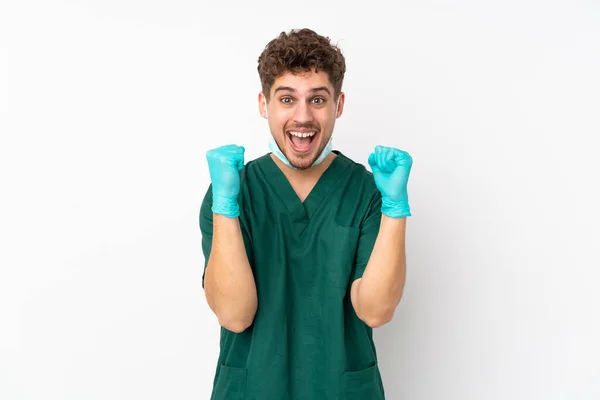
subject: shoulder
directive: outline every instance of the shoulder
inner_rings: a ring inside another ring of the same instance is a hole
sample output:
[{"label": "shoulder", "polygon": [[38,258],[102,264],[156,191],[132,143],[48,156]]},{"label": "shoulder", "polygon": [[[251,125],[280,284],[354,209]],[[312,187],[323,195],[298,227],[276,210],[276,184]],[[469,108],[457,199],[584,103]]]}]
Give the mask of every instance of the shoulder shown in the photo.
[{"label": "shoulder", "polygon": [[241,172],[240,178],[242,186],[246,182],[248,178],[251,178],[263,172],[268,162],[272,162],[270,158],[269,153],[268,153],[256,158],[248,161],[244,166]]},{"label": "shoulder", "polygon": [[376,185],[373,174],[365,165],[352,159],[337,150],[340,164],[344,164],[345,174],[343,187],[344,193],[341,201],[340,208],[345,210],[349,215],[354,213],[356,219],[354,223],[361,227],[368,225],[378,226],[376,219],[380,216],[381,201],[381,193]]},{"label": "shoulder", "polygon": [[339,151],[336,151],[337,157],[339,157],[339,162],[346,167],[346,173],[353,187],[358,190],[364,195],[375,196],[379,193],[379,191],[376,186],[373,174],[365,165],[352,159]]}]

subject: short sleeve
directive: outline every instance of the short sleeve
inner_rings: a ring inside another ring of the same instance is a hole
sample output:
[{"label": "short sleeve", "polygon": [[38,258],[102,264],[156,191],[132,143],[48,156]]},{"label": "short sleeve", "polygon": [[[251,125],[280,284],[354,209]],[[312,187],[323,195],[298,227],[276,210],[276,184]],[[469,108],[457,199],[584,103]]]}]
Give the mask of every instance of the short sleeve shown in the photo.
[{"label": "short sleeve", "polygon": [[[202,276],[202,288],[204,288],[204,282],[205,274],[212,246],[213,230],[212,192],[212,185],[210,185],[203,199],[200,210],[199,217],[199,223],[201,235],[201,245],[204,258],[204,268]],[[240,215],[240,223],[242,234],[247,256],[250,263],[252,266],[252,250],[250,238],[248,231],[245,227]]]},{"label": "short sleeve", "polygon": [[354,272],[352,277],[352,281],[361,278],[366,268],[376,241],[379,231],[381,220],[381,206],[382,204],[380,191],[376,191],[373,195],[370,202],[364,219],[360,227],[360,231],[359,236],[356,255]]}]

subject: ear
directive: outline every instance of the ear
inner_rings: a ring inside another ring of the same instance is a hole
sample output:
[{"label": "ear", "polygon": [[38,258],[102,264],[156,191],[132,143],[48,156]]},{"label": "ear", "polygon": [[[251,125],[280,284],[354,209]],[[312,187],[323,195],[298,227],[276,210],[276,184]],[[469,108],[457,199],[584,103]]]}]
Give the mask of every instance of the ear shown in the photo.
[{"label": "ear", "polygon": [[262,117],[266,119],[268,119],[268,115],[266,97],[262,91],[258,93],[258,100],[259,112]]},{"label": "ear", "polygon": [[343,92],[341,92],[338,98],[336,114],[336,118],[338,118],[342,115],[344,107],[345,101],[345,93]]}]

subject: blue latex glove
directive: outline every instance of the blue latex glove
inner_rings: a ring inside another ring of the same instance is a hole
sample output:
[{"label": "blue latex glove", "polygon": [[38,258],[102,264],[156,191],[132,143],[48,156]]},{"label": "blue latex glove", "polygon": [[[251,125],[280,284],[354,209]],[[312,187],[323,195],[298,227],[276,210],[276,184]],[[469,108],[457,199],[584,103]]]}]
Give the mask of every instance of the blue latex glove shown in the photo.
[{"label": "blue latex glove", "polygon": [[238,197],[240,190],[240,172],[244,166],[244,147],[231,144],[208,151],[206,155],[212,184],[212,196],[213,202],[212,209],[213,213],[220,214],[231,218],[235,218],[239,216],[239,210]]},{"label": "blue latex glove", "polygon": [[406,152],[395,148],[380,146],[376,146],[374,152],[368,157],[368,162],[371,167],[376,185],[382,195],[382,213],[393,218],[399,218],[411,216],[410,207],[408,201],[407,185],[412,164],[412,157]]}]

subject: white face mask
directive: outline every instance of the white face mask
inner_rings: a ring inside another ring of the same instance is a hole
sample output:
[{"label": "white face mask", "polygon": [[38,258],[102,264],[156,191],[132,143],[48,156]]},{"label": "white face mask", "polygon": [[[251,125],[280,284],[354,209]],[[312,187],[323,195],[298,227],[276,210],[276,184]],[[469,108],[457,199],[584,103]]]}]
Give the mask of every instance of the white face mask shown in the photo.
[{"label": "white face mask", "polygon": [[[275,140],[271,134],[271,138],[269,142],[269,147],[270,151],[286,165],[293,169],[298,169],[292,165],[289,161],[281,151]],[[332,150],[332,145],[333,133],[329,140],[319,156],[314,162],[311,166],[315,166],[319,164],[329,155]],[[266,100],[264,102],[266,116],[268,117],[268,110]],[[336,113],[339,108],[340,97],[338,98]]]}]

